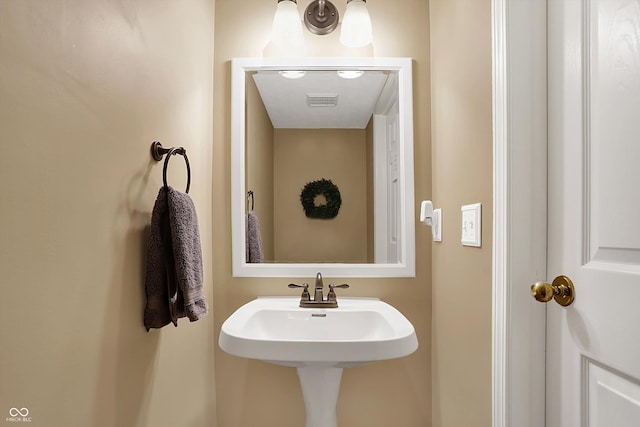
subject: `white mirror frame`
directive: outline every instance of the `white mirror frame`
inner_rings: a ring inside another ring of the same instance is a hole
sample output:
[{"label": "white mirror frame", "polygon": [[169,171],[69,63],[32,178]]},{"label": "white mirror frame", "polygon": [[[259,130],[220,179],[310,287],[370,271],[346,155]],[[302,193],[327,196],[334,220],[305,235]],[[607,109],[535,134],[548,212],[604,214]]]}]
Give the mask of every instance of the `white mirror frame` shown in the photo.
[{"label": "white mirror frame", "polygon": [[[231,63],[232,79],[231,106],[232,110],[231,147],[232,257],[233,277],[314,277],[319,271],[326,277],[415,277],[415,226],[414,193],[413,124],[412,64],[411,58],[355,58],[305,57],[303,58],[234,58]],[[245,166],[245,79],[248,72],[263,70],[333,70],[337,69],[382,70],[398,72],[399,96],[400,138],[403,142],[400,146],[400,201],[402,209],[400,220],[400,231],[403,238],[400,244],[400,263],[247,263],[245,257],[246,252],[245,235],[246,199]]]}]

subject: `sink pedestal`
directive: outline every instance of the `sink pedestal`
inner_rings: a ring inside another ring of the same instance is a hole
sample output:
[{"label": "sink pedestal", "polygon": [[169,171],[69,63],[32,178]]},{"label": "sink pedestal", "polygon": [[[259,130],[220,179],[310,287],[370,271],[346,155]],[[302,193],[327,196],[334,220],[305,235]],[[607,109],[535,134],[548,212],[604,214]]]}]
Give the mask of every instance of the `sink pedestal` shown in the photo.
[{"label": "sink pedestal", "polygon": [[340,385],[343,369],[331,367],[298,367],[297,370],[300,382],[306,409],[306,427],[337,427],[337,404]]}]

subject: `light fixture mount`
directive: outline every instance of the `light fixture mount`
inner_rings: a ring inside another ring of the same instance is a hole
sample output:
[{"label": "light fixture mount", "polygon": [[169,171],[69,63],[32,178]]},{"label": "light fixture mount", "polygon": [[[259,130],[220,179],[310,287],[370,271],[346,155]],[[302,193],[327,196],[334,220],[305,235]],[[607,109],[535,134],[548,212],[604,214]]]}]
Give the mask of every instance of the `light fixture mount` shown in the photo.
[{"label": "light fixture mount", "polygon": [[330,33],[337,27],[339,19],[339,15],[336,7],[328,0],[315,0],[309,4],[304,13],[304,23],[310,32],[317,35],[325,35]]}]

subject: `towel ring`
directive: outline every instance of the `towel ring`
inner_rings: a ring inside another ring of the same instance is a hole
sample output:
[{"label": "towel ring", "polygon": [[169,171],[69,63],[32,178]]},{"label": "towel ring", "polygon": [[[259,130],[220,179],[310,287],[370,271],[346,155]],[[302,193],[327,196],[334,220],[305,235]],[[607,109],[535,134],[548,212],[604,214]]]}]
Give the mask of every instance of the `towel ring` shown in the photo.
[{"label": "towel ring", "polygon": [[251,203],[250,206],[251,206],[250,211],[253,211],[254,209],[254,193],[251,189],[247,194],[247,201]]},{"label": "towel ring", "polygon": [[168,189],[167,178],[167,169],[170,158],[175,155],[178,154],[182,155],[185,161],[186,166],[187,170],[187,181],[185,193],[188,193],[190,188],[190,181],[191,177],[190,166],[188,158],[186,154],[186,150],[182,147],[173,147],[169,149],[163,148],[160,142],[154,141],[151,146],[151,150],[154,160],[159,161],[166,153],[163,170],[163,179],[164,187]]}]

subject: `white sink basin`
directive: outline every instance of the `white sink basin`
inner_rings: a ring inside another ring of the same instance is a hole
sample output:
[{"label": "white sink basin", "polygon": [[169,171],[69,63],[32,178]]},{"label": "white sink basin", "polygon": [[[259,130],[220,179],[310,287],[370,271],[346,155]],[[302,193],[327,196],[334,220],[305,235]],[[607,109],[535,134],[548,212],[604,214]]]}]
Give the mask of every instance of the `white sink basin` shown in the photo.
[{"label": "white sink basin", "polygon": [[338,427],[337,408],[338,395],[343,369],[369,362],[402,357],[412,353],[419,347],[413,325],[400,312],[390,305],[375,298],[338,298],[339,308],[299,308],[300,297],[260,297],[239,308],[223,323],[219,339],[219,346],[226,352],[234,355],[297,368],[306,409],[306,427]]},{"label": "white sink basin", "polygon": [[222,325],[219,344],[224,351],[233,355],[260,360],[293,367],[320,366],[348,367],[369,362],[403,357],[414,352],[418,344],[413,326],[400,312],[390,305],[375,298],[339,298],[339,308],[298,308],[300,297],[260,297],[239,308]]}]

